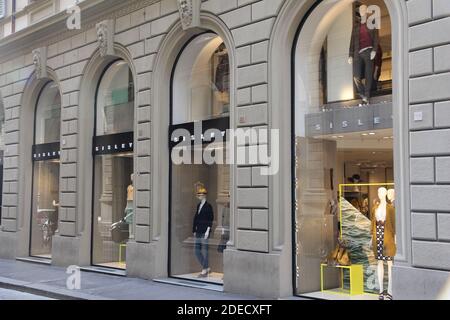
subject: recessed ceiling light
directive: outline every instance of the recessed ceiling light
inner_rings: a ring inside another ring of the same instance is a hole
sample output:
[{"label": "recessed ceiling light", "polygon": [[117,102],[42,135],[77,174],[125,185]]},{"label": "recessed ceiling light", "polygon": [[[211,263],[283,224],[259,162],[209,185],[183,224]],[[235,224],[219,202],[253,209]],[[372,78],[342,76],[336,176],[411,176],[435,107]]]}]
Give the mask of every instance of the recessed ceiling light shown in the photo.
[{"label": "recessed ceiling light", "polygon": [[367,133],[363,133],[362,136],[368,136],[368,134]]},{"label": "recessed ceiling light", "polygon": [[338,138],[344,138],[344,136],[340,135],[342,136],[338,136]]},{"label": "recessed ceiling light", "polygon": [[376,133],[372,132],[370,133],[368,134],[370,135],[376,135]]}]

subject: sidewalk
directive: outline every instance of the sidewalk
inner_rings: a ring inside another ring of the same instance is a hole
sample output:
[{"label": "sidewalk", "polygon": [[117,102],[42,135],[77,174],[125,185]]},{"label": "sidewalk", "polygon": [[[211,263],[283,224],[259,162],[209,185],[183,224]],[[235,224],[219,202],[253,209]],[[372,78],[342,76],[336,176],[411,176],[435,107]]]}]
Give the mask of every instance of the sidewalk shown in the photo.
[{"label": "sidewalk", "polygon": [[167,284],[146,280],[127,277],[123,277],[90,272],[81,272],[81,290],[68,290],[66,287],[66,280],[69,275],[65,273],[65,268],[18,261],[14,260],[6,260],[0,259],[0,287],[37,294],[58,299],[111,300],[109,299],[126,300],[252,300],[257,299],[254,297],[230,294],[214,291]]}]

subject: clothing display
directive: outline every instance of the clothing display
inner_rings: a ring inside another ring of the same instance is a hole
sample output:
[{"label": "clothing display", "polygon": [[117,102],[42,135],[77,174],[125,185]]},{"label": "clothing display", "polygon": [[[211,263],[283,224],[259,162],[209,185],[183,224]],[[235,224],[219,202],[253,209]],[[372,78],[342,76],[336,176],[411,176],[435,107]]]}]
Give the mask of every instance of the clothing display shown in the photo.
[{"label": "clothing display", "polygon": [[391,256],[385,256],[384,253],[384,242],[385,230],[385,226],[384,222],[380,221],[376,221],[376,248],[377,252],[376,257],[377,260],[388,261],[393,261],[393,257]]},{"label": "clothing display", "polygon": [[[385,260],[383,257],[393,257],[396,255],[395,232],[395,210],[393,206],[387,203],[386,206],[386,215],[384,223],[379,220],[377,223],[376,213],[378,205],[372,209],[371,216],[373,252],[375,256],[378,260]],[[381,244],[382,250],[380,255],[378,251],[379,237],[383,243]],[[377,235],[377,231],[382,232],[382,234]],[[384,226],[380,227],[379,224],[380,222]],[[377,258],[381,256],[381,259]]]},{"label": "clothing display", "polygon": [[[366,23],[362,23],[359,21],[354,24],[350,46],[349,57],[353,59],[353,72],[354,80],[357,90],[357,91],[361,98],[370,98],[374,79],[374,62],[371,56],[373,50],[377,51],[379,47],[379,33],[377,28],[368,28]],[[364,78],[365,83],[362,82]]]},{"label": "clothing display", "polygon": [[194,215],[193,226],[193,230],[192,232],[196,234],[204,234],[206,233],[208,228],[212,228],[213,221],[214,219],[214,215],[212,206],[207,202],[203,203],[205,204],[200,203],[198,204],[195,216]]}]

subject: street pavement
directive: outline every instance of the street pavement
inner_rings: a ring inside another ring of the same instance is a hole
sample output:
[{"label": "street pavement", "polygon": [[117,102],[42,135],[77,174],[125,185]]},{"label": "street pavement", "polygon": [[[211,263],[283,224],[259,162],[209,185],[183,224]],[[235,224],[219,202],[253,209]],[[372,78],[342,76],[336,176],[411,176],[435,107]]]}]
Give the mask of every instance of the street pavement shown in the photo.
[{"label": "street pavement", "polygon": [[91,272],[81,272],[81,290],[69,290],[66,283],[69,276],[64,268],[21,261],[0,259],[0,288],[23,291],[33,294],[28,296],[23,293],[3,290],[0,296],[21,297],[32,297],[37,298],[41,295],[57,299],[118,300],[253,300],[257,297],[238,295],[198,288],[184,287],[147,280],[128,277],[123,277]]},{"label": "street pavement", "polygon": [[53,299],[42,296],[37,295],[19,291],[7,289],[0,288],[0,300],[51,300]]}]

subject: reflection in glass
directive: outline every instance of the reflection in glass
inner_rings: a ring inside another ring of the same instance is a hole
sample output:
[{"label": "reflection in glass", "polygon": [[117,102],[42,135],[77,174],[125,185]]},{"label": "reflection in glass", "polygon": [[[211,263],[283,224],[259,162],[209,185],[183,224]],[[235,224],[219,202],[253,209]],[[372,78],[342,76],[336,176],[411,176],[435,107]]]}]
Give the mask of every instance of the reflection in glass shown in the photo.
[{"label": "reflection in glass", "polygon": [[230,79],[230,72],[228,51],[224,44],[222,39],[214,34],[208,33],[198,37],[187,46],[180,57],[176,66],[173,81],[173,124],[177,124],[209,119],[228,115],[230,99],[229,91]]},{"label": "reflection in glass", "polygon": [[134,119],[134,87],[132,73],[127,63],[123,61],[117,61],[109,67],[103,76],[98,90],[97,101],[97,114],[96,135],[99,136],[133,131]]},{"label": "reflection in glass", "polygon": [[38,161],[34,162],[33,189],[33,201],[31,227],[31,255],[46,258],[51,258],[52,238],[58,230],[59,187],[59,169],[60,165],[59,160],[48,160],[46,161]]},{"label": "reflection in glass", "polygon": [[61,101],[61,99],[57,85],[53,82],[49,82],[44,88],[40,96],[36,110],[35,143],[36,144],[41,144],[59,142],[60,138]]}]

